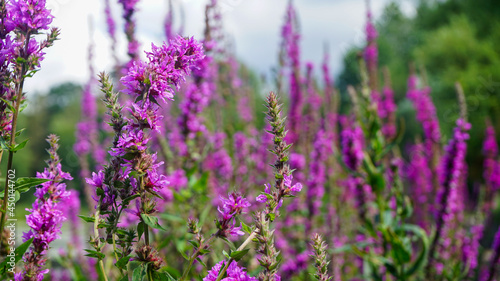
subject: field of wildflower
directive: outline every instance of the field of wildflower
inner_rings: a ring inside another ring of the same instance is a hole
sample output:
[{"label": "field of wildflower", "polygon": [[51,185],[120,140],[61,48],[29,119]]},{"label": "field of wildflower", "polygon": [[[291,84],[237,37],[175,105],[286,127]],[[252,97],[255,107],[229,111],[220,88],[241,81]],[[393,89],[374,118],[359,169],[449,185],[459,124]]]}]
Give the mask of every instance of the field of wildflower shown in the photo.
[{"label": "field of wildflower", "polygon": [[[394,91],[390,68],[380,64],[379,51],[380,36],[368,4],[365,13],[364,43],[355,56],[355,79],[338,86],[328,62],[329,52],[325,50],[324,63],[318,66],[301,60],[300,12],[290,0],[282,15],[281,40],[273,81],[264,81],[236,57],[228,45],[222,22],[224,3],[207,0],[204,18],[192,19],[206,23],[202,38],[185,35],[173,22],[173,9],[165,16],[164,43],[138,42],[136,17],[138,0],[103,0],[108,34],[115,63],[112,69],[93,69],[93,44],[88,49],[90,76],[78,99],[79,122],[70,130],[76,141],[70,146],[77,160],[77,172],[68,173],[64,156],[58,152],[65,139],[53,133],[35,138],[23,117],[30,114],[38,118],[25,87],[43,66],[46,49],[59,43],[60,30],[52,24],[54,17],[45,0],[0,0],[0,185],[0,280],[132,280],[199,281],[360,280],[386,281],[395,280],[500,280],[500,233],[495,195],[500,186],[500,172],[495,116],[478,119],[468,107],[468,87],[463,87],[459,76],[445,87],[453,92],[451,103],[457,108],[448,133],[443,127],[425,66],[406,61],[407,71],[394,73],[397,82],[405,72],[405,93]],[[45,167],[32,174],[23,174],[20,151],[28,149],[29,142],[47,141],[45,157],[30,156]],[[482,150],[467,152],[473,122],[481,122],[487,128],[480,136]],[[127,61],[119,59],[116,43],[122,31],[127,41]],[[467,164],[468,153],[481,156],[482,163]],[[398,112],[409,108],[414,125]],[[121,15],[112,14],[111,5],[120,6]],[[115,19],[120,15],[125,26],[119,28]],[[27,206],[26,215],[18,216],[21,206]],[[274,90],[263,92],[258,85],[263,84]]]}]

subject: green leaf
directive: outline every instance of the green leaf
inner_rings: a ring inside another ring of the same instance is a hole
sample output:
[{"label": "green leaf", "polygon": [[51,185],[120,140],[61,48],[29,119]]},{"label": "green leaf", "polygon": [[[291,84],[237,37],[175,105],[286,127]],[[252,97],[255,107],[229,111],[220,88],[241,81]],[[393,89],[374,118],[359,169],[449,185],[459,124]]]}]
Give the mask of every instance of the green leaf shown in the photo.
[{"label": "green leaf", "polygon": [[50,179],[44,179],[29,177],[22,177],[17,179],[15,185],[15,189],[21,193],[27,192],[31,188],[39,185],[46,182],[51,181]]},{"label": "green leaf", "polygon": [[393,257],[398,263],[399,264],[403,264],[408,263],[411,259],[411,254],[404,246],[399,238],[393,236],[391,240],[390,241],[392,248]]},{"label": "green leaf", "polygon": [[3,137],[2,135],[0,138],[0,146],[2,150],[9,150],[9,146],[7,142]]},{"label": "green leaf", "polygon": [[202,193],[206,191],[207,187],[209,174],[208,172],[204,172],[201,176],[197,181],[193,183],[192,188],[195,191],[199,193]]},{"label": "green leaf", "polygon": [[144,223],[149,226],[153,228],[161,230],[165,230],[164,228],[160,226],[158,222],[158,218],[156,217],[151,216],[147,214],[141,214],[141,217]]},{"label": "green leaf", "polygon": [[16,132],[15,136],[17,137],[21,135],[22,133],[26,128],[24,128],[20,129],[20,130]]},{"label": "green leaf", "polygon": [[141,194],[137,193],[135,194],[134,194],[126,198],[122,201],[122,205],[126,205],[131,201],[136,198],[140,197],[140,195]]},{"label": "green leaf", "polygon": [[235,251],[231,252],[230,257],[236,261],[242,260],[240,259],[244,257],[242,256],[244,256],[248,253],[249,249],[245,249],[240,251]]},{"label": "green leaf", "polygon": [[9,106],[10,112],[14,112],[15,110],[15,109],[12,104],[8,101],[2,98],[0,98],[0,101],[4,102],[7,106],[8,108]]},{"label": "green leaf", "polygon": [[175,222],[184,222],[184,219],[182,217],[173,215],[171,214],[164,213],[160,214],[161,215],[159,216],[163,219]]},{"label": "green leaf", "polygon": [[134,269],[132,276],[132,281],[142,281],[143,279],[146,275],[146,271],[144,265],[140,265],[140,266]]},{"label": "green leaf", "polygon": [[84,250],[89,253],[85,255],[85,256],[97,258],[99,260],[101,260],[105,258],[105,254],[104,254],[100,252],[98,252],[94,250],[84,249]]},{"label": "green leaf", "polygon": [[121,269],[125,269],[129,261],[133,256],[131,255],[127,255],[129,256],[126,256],[122,258],[115,263],[116,266]]},{"label": "green leaf", "polygon": [[[14,252],[15,258],[14,256],[14,261],[15,265],[19,261],[30,246],[32,243],[34,238],[31,238],[16,248],[15,248]],[[6,265],[7,267],[7,262],[11,259],[8,255],[0,265],[0,272],[1,274],[5,274],[7,270]],[[9,248],[8,247],[7,250],[10,254]]]},{"label": "green leaf", "polygon": [[171,280],[176,280],[176,278],[180,278],[182,274],[181,273],[179,270],[173,267],[172,267],[167,266],[162,268],[162,271],[167,274],[173,279]]},{"label": "green leaf", "polygon": [[207,265],[204,263],[206,262],[204,262],[198,257],[197,256],[196,260],[207,269],[208,269]]},{"label": "green leaf", "polygon": [[23,148],[24,148],[29,140],[30,139],[26,139],[26,140],[18,144],[16,144],[13,148],[12,147],[10,151],[13,152],[15,152],[22,149]]},{"label": "green leaf", "polygon": [[246,233],[251,234],[252,232],[252,231],[251,227],[250,227],[244,223],[242,222],[241,221],[242,228]]},{"label": "green leaf", "polygon": [[95,218],[93,217],[84,216],[82,215],[78,215],[78,217],[79,217],[86,222],[92,223],[95,222]]},{"label": "green leaf", "polygon": [[141,220],[137,226],[137,239],[140,240],[142,236],[143,232],[144,234],[145,225]]},{"label": "green leaf", "polygon": [[405,224],[400,227],[401,231],[402,230],[413,233],[421,240],[422,244],[422,248],[420,253],[414,263],[405,271],[404,276],[410,276],[421,270],[427,263],[427,258],[430,244],[429,239],[426,233],[423,229],[416,225]]},{"label": "green leaf", "polygon": [[271,222],[273,222],[275,220],[276,216],[276,214],[272,213],[270,213],[266,215],[268,216],[268,217]]},{"label": "green leaf", "polygon": [[231,241],[226,237],[220,237],[220,239],[221,239],[231,248],[229,249],[233,251],[236,250],[236,247],[232,241]]},{"label": "green leaf", "polygon": [[162,281],[176,281],[176,279],[169,274],[170,273],[163,271],[165,272],[156,272],[156,271],[152,273],[153,280]]},{"label": "green leaf", "polygon": [[188,243],[191,243],[189,244],[193,245],[194,248],[199,248],[200,245],[198,241],[194,240],[189,240]]}]

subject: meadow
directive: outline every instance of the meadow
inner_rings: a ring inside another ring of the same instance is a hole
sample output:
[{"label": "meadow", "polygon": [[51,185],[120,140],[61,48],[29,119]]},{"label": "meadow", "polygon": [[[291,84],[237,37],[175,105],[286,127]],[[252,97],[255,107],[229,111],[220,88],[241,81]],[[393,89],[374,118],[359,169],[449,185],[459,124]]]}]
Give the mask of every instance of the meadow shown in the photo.
[{"label": "meadow", "polygon": [[[282,16],[278,64],[270,80],[263,79],[236,56],[222,22],[225,2],[207,0],[205,18],[191,19],[205,22],[202,38],[185,35],[172,8],[165,18],[163,43],[138,42],[136,17],[138,0],[103,1],[114,64],[112,69],[93,68],[94,42],[88,46],[89,78],[85,85],[63,84],[44,96],[29,95],[24,88],[44,65],[44,52],[58,42],[60,33],[45,0],[0,0],[0,183],[5,188],[0,196],[0,280],[161,280],[174,281],[385,280],[500,280],[500,234],[496,194],[500,186],[500,166],[496,133],[498,116],[497,82],[500,52],[494,43],[500,41],[498,32],[484,32],[476,13],[485,12],[493,1],[482,0],[472,10],[470,1],[438,1],[433,5],[421,0],[415,19],[401,13],[393,2],[387,6],[381,19],[374,19],[367,1],[363,45],[353,47],[345,56],[344,70],[336,78],[329,64],[329,48],[325,48],[323,64],[315,64],[301,59],[300,12],[290,0]],[[121,61],[116,44],[122,31],[127,41],[127,60]],[[415,41],[401,41],[411,26]],[[122,15],[113,15],[111,5],[119,5]],[[123,26],[117,26],[117,16],[122,17]],[[424,33],[433,24],[441,26]]]}]

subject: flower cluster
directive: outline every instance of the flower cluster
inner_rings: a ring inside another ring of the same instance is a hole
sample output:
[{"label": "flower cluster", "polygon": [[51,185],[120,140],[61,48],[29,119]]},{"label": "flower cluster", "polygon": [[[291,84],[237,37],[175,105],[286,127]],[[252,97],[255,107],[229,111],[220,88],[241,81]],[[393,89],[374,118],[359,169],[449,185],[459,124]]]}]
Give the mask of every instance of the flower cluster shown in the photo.
[{"label": "flower cluster", "polygon": [[367,12],[367,21],[365,29],[366,37],[367,44],[368,44],[364,51],[364,56],[367,63],[369,69],[372,67],[377,67],[377,63],[378,53],[377,46],[375,40],[377,39],[378,35],[377,31],[374,25],[373,25],[371,12]]},{"label": "flower cluster", "polygon": [[417,120],[422,123],[425,139],[426,137],[426,148],[429,152],[429,154],[432,149],[432,145],[439,142],[441,138],[439,123],[436,113],[436,109],[430,95],[430,88],[426,87],[423,89],[417,89],[417,83],[418,79],[415,75],[411,75],[408,81],[408,91],[407,96],[413,103],[416,110]]},{"label": "flower cluster", "polygon": [[355,172],[358,169],[362,162],[364,155],[363,151],[364,143],[364,138],[362,129],[358,126],[353,128],[345,127],[341,134],[342,152],[342,157],[347,167]]},{"label": "flower cluster", "polygon": [[483,155],[485,156],[484,165],[484,175],[483,175],[490,193],[490,194],[500,188],[500,166],[496,159],[498,156],[498,145],[496,139],[495,131],[492,125],[488,125],[486,129],[485,139],[483,146]]},{"label": "flower cluster", "polygon": [[[66,185],[61,181],[66,180],[73,180],[69,174],[62,171],[59,157],[57,153],[58,145],[58,137],[54,135],[50,135],[47,140],[51,146],[49,150],[50,158],[47,162],[49,167],[45,169],[43,173],[37,173],[37,178],[49,180],[36,189],[35,194],[36,199],[31,208],[26,210],[31,213],[26,216],[26,221],[31,230],[23,234],[23,241],[33,239],[30,249],[24,254],[23,259],[25,263],[23,272],[18,273],[14,276],[16,281],[25,280],[43,280],[44,274],[48,273],[49,269],[43,269],[46,261],[45,256],[49,248],[49,244],[60,237],[62,222],[66,220],[65,214],[61,210],[60,202],[66,200],[70,195],[66,189]],[[33,279],[28,279],[31,277],[36,277]]]},{"label": "flower cluster", "polygon": [[415,203],[419,204],[421,207],[415,209],[416,216],[420,226],[427,230],[428,230],[427,220],[427,216],[430,211],[427,204],[428,200],[431,200],[433,194],[432,177],[432,171],[428,164],[424,144],[418,143],[412,148],[410,156],[410,162],[406,168],[406,174],[410,181],[412,194]]},{"label": "flower cluster", "polygon": [[298,139],[298,133],[301,122],[302,111],[303,107],[303,100],[301,83],[302,79],[300,72],[300,34],[297,27],[297,17],[295,9],[291,1],[288,5],[284,25],[281,34],[283,39],[282,46],[283,50],[280,59],[282,65],[288,67],[290,88],[290,99],[291,103],[288,115],[290,126],[290,131],[286,141],[296,143]]},{"label": "flower cluster", "polygon": [[146,97],[153,102],[160,100],[164,101],[173,99],[174,93],[174,89],[179,89],[180,83],[185,80],[185,76],[188,76],[196,65],[196,62],[204,58],[202,45],[192,38],[185,38],[178,36],[175,40],[171,40],[169,44],[164,44],[159,47],[152,44],[152,51],[146,53],[149,62],[136,61],[129,70],[128,74],[120,80],[125,86],[124,92],[133,96],[138,99],[142,99]]},{"label": "flower cluster", "polygon": [[125,33],[127,37],[128,43],[128,54],[132,62],[138,60],[139,43],[135,37],[135,22],[133,16],[136,10],[136,6],[139,0],[119,0],[123,7],[123,17],[125,20]]},{"label": "flower cluster", "polygon": [[10,16],[10,24],[25,34],[31,33],[32,34],[37,34],[39,30],[48,30],[49,26],[52,22],[53,18],[51,11],[46,8],[46,0],[14,0],[9,2]]},{"label": "flower cluster", "polygon": [[217,222],[218,230],[219,228],[218,234],[219,236],[226,237],[238,235],[242,235],[245,233],[241,229],[241,227],[235,227],[235,221],[237,216],[243,213],[244,209],[249,207],[251,205],[247,199],[236,193],[231,193],[227,199],[222,197],[220,199],[223,205],[218,207],[218,210],[221,216]]},{"label": "flower cluster", "polygon": [[[0,136],[12,130],[12,121],[17,114],[8,110],[7,103],[9,103],[15,108],[20,108],[20,103],[24,102],[25,98],[21,91],[14,92],[14,84],[21,85],[29,71],[33,71],[39,67],[44,55],[43,49],[50,47],[57,38],[58,34],[58,29],[52,29],[48,35],[46,40],[39,42],[33,36],[45,30],[49,30],[49,25],[52,21],[53,17],[45,6],[47,1],[43,0],[38,1],[32,0],[15,0],[13,1],[2,1],[0,4],[0,15],[2,19],[0,21],[0,99]],[[17,98],[18,94],[22,97]]]},{"label": "flower cluster", "polygon": [[[283,185],[284,187],[283,192],[283,196],[291,195],[295,195],[302,190],[302,185],[303,184],[299,183],[292,184],[293,176],[292,174],[288,175],[285,175],[283,181]],[[260,194],[255,200],[262,203],[267,202],[269,196],[271,196],[271,187],[269,184],[265,184],[265,189],[264,194]],[[280,208],[283,202],[283,198],[278,202],[277,209],[279,209]]]},{"label": "flower cluster", "polygon": [[325,162],[326,162],[328,157],[331,153],[329,142],[331,141],[327,136],[323,130],[319,130],[316,136],[316,140],[310,157],[312,159],[310,167],[310,174],[307,192],[307,203],[310,215],[311,216],[318,214],[322,199],[325,193],[325,189],[324,187],[327,180],[327,174]]},{"label": "flower cluster", "polygon": [[[224,281],[257,281],[257,278],[248,276],[244,268],[238,266],[236,261],[232,261],[229,265],[227,269],[226,275],[227,276],[219,280]],[[203,281],[216,281],[220,272],[222,268],[226,263],[226,261],[221,261],[209,270],[207,276],[203,278]]]},{"label": "flower cluster", "polygon": [[459,190],[463,176],[466,171],[465,161],[465,157],[467,146],[466,141],[469,137],[468,131],[472,126],[463,119],[458,119],[454,131],[453,137],[445,148],[445,154],[442,159],[439,171],[439,176],[440,188],[438,191],[436,199],[436,205],[438,209],[436,213],[436,233],[432,242],[430,253],[429,266],[434,265],[434,252],[439,246],[442,251],[446,251],[446,245],[439,244],[440,240],[450,230],[454,229],[452,224],[454,219],[463,211],[463,205],[460,198]]}]

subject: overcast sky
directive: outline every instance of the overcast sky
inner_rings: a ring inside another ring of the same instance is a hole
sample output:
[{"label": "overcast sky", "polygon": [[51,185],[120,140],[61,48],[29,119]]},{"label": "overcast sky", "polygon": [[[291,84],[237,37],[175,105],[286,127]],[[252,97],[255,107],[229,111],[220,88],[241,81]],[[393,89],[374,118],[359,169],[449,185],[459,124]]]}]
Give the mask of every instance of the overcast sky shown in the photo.
[{"label": "overcast sky", "polygon": [[[46,0],[55,17],[53,24],[61,29],[60,40],[48,50],[42,65],[42,70],[27,82],[26,87],[27,92],[39,92],[48,90],[53,85],[67,81],[83,83],[89,78],[87,52],[90,36],[89,19],[94,23],[94,31],[92,37],[95,43],[95,54],[93,62],[97,71],[110,70],[112,65],[110,53],[110,42],[107,35],[104,13],[103,0]],[[342,68],[341,57],[349,45],[362,43],[366,9],[364,0],[295,0],[301,26],[302,38],[301,45],[303,61],[309,61],[317,64],[321,63],[325,42],[330,47],[330,65],[335,74]],[[226,33],[234,39],[236,53],[239,59],[260,73],[268,73],[271,68],[276,65],[281,29],[288,0],[218,0],[223,8],[224,28]],[[167,0],[143,0],[139,2],[139,10],[136,15],[137,23],[137,33],[143,49],[149,50],[151,42],[159,43],[164,40],[163,23],[167,10]],[[182,4],[185,15],[184,35],[201,39],[204,26],[204,6],[208,0],[173,0],[177,11]],[[117,22],[119,58],[126,59],[126,40],[123,34],[122,8],[116,4],[117,0],[112,0],[113,14]],[[371,5],[375,17],[379,17],[384,6],[392,0],[372,0]],[[414,14],[413,7],[410,0],[398,0],[404,11],[409,14]]]}]

